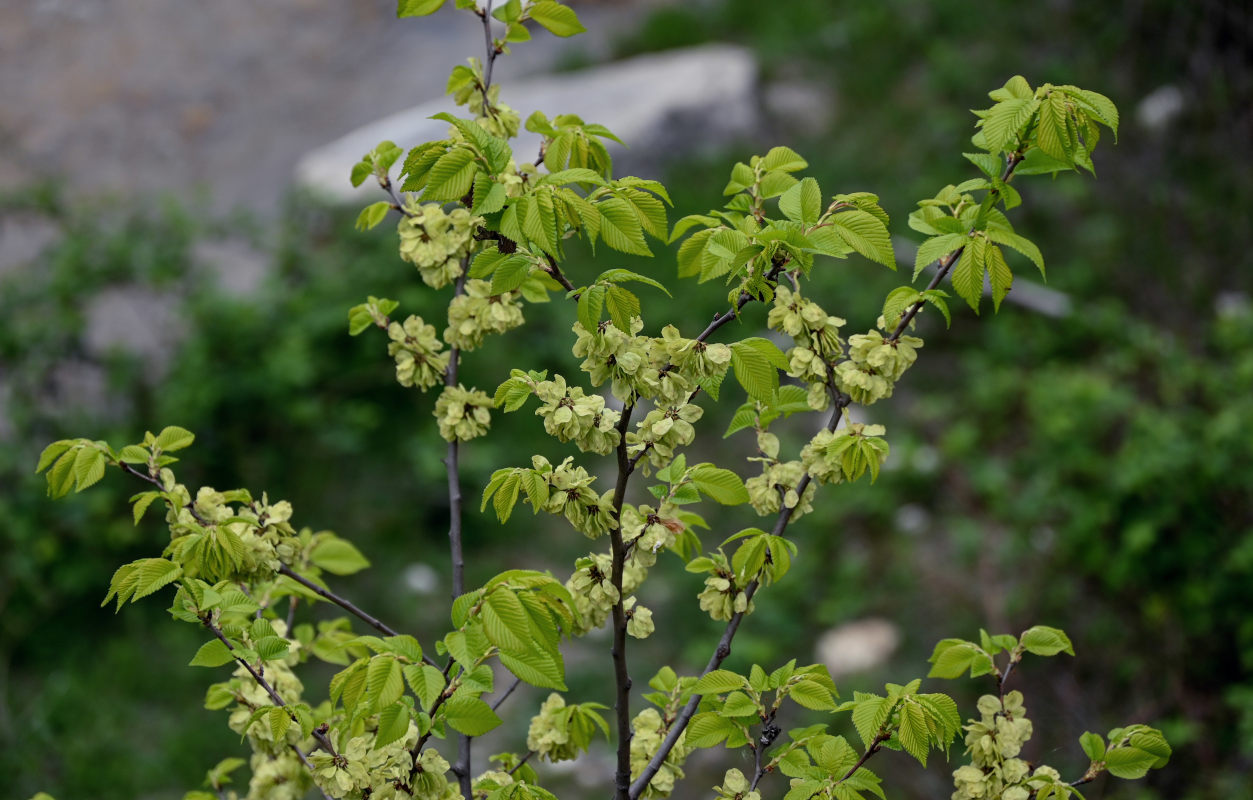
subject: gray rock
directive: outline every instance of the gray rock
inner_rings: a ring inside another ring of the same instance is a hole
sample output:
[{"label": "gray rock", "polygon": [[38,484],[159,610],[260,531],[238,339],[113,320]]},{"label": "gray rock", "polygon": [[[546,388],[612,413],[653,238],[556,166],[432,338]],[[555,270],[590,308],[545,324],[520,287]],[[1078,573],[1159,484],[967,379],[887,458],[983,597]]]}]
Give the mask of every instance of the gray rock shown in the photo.
[{"label": "gray rock", "polygon": [[17,214],[0,218],[0,276],[36,260],[44,250],[60,238],[61,230],[56,224],[42,216],[31,214]]},{"label": "gray rock", "polygon": [[85,310],[84,347],[91,356],[101,357],[118,350],[142,358],[148,378],[153,379],[164,373],[178,343],[186,332],[176,312],[181,300],[177,295],[157,292],[149,288],[136,286],[108,288],[94,297]]},{"label": "gray rock", "polygon": [[[662,153],[691,152],[690,142],[698,140],[714,145],[725,144],[753,133],[759,121],[756,99],[757,68],[751,53],[735,46],[713,45],[638,57],[577,73],[553,75],[515,82],[504,88],[501,100],[519,112],[523,120],[536,109],[550,115],[575,112],[588,122],[602,123],[631,146],[629,151],[610,142],[618,175],[655,161]],[[429,117],[442,111],[459,113],[449,98],[439,98],[369,124],[300,158],[296,171],[297,185],[334,202],[359,203],[378,198],[378,188],[367,183],[357,190],[351,186],[348,178],[352,165],[382,140],[392,140],[404,148],[446,136],[447,124]],[[525,162],[537,155],[541,137],[524,131],[511,143],[518,160]]]},{"label": "gray rock", "polygon": [[232,297],[245,298],[255,295],[260,289],[270,270],[270,259],[247,243],[239,240],[215,240],[196,243],[193,250],[193,258],[198,266],[209,271],[213,276],[219,288]]}]

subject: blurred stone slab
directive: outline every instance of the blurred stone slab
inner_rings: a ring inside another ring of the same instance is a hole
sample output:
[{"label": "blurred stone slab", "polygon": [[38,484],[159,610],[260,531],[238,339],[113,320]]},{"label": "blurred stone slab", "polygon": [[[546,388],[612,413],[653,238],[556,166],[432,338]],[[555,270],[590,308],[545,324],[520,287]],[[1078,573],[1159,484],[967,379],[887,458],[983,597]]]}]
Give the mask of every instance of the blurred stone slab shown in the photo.
[{"label": "blurred stone slab", "polygon": [[62,232],[56,224],[43,216],[22,213],[0,217],[0,276],[33,262],[50,246],[60,239]]},{"label": "blurred stone slab", "polygon": [[163,374],[186,332],[178,314],[180,299],[177,294],[157,291],[137,285],[111,287],[100,292],[85,307],[84,348],[90,356],[102,359],[117,351],[136,356],[144,362],[145,372],[151,380]]},{"label": "blurred stone slab", "polygon": [[816,655],[819,662],[825,664],[833,678],[838,679],[879,667],[886,663],[900,644],[901,634],[898,626],[890,620],[872,617],[848,622],[824,632],[819,638],[816,645]]},{"label": "blurred stone slab", "polygon": [[[692,152],[695,141],[717,147],[748,136],[759,126],[756,62],[749,50],[725,45],[712,45],[638,57],[575,73],[550,75],[504,84],[501,99],[525,118],[538,109],[551,117],[563,113],[579,114],[586,122],[604,124],[630,147],[608,143],[615,162],[615,174],[639,173],[671,156]],[[373,122],[305,155],[296,165],[296,185],[334,202],[353,203],[378,198],[378,188],[368,183],[355,190],[348,181],[351,167],[382,140],[392,140],[404,148],[446,137],[448,124],[428,118],[442,111],[460,113],[447,96]],[[524,130],[512,143],[516,158],[524,164],[537,156],[541,138]]]}]

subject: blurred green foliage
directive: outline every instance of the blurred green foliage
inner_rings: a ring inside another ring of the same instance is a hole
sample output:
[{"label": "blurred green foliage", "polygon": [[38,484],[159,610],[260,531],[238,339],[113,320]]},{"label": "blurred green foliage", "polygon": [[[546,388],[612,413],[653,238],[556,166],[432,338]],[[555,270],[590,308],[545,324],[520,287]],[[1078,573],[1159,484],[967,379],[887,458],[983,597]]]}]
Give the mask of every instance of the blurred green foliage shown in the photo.
[{"label": "blurred green foliage", "polygon": [[[878,484],[840,487],[797,527],[800,574],[764,595],[728,666],[771,662],[838,622],[873,614],[901,624],[905,647],[866,683],[916,673],[937,638],[1050,624],[1067,629],[1082,654],[1073,668],[1024,669],[1022,686],[1052,749],[1116,722],[1160,720],[1177,751],[1170,767],[1120,796],[1246,798],[1253,755],[1253,499],[1253,321],[1252,231],[1239,210],[1253,208],[1253,175],[1230,162],[1250,141],[1250,13],[1233,3],[1011,4],[790,1],[788,16],[751,0],[661,8],[620,48],[623,54],[714,39],[746,41],[762,56],[768,93],[789,82],[816,85],[835,112],[834,130],[810,141],[776,119],[767,144],[788,143],[811,159],[814,174],[830,191],[877,190],[899,234],[914,200],[973,173],[960,156],[983,91],[1012,74],[1099,87],[1125,108],[1122,142],[1098,161],[1099,182],[1032,182],[1022,228],[1045,250],[1052,285],[1076,300],[1067,318],[1043,318],[1017,307],[977,322],[965,312],[947,334],[926,319],[927,350],[886,411],[893,456]],[[350,216],[295,199],[272,234],[275,270],[268,287],[253,300],[223,296],[192,266],[192,243],[219,231],[188,214],[65,209],[55,192],[36,191],[8,203],[4,211],[47,214],[65,233],[39,264],[0,279],[0,366],[10,427],[0,457],[0,768],[16,797],[42,789],[68,797],[177,796],[238,744],[215,714],[199,709],[203,677],[182,668],[199,643],[151,602],[120,619],[97,607],[115,565],[150,551],[158,523],[132,528],[122,505],[129,488],[111,480],[76,502],[51,506],[32,468],[40,446],[69,434],[133,440],[146,428],[179,423],[199,435],[180,473],[191,483],[259,489],[294,502],[298,522],[350,535],[376,563],[365,579],[344,581],[343,591],[384,618],[427,635],[438,627],[418,592],[392,591],[418,557],[443,571],[444,470],[429,406],[396,385],[378,337],[348,338],[345,313],[368,293],[398,298],[401,312],[431,315],[437,308],[396,255],[394,236],[353,232]],[[137,283],[178,293],[187,334],[159,385],[147,386],[133,357],[94,359],[82,349],[85,305],[103,287]],[[467,518],[471,584],[505,564],[560,571],[585,545],[519,514],[503,528],[473,512]],[[510,340],[498,363],[469,358],[465,381],[490,390],[511,366],[552,370],[566,352],[573,308],[557,303],[530,312],[525,336]],[[681,642],[680,663],[703,664],[713,626],[703,615],[666,612],[667,602],[690,603],[699,587],[677,562],[662,562],[670,597],[645,598],[668,634],[650,646]],[[816,279],[832,310],[861,328],[893,279],[874,267],[849,264]],[[667,178],[680,213],[705,211],[745,147],[675,165]],[[1157,130],[1132,124],[1136,101],[1169,83],[1186,99],[1180,118]],[[661,312],[696,330],[722,305],[718,290],[654,299]],[[505,420],[516,461],[563,454],[524,413]],[[469,446],[462,457],[467,497],[475,497],[491,469],[512,456]],[[100,375],[103,402],[90,410],[72,401],[64,364]],[[672,269],[673,258],[650,262],[619,257],[613,267]],[[942,764],[913,791],[946,791]],[[732,438],[717,459],[746,455],[749,443]],[[586,684],[580,699],[608,699],[602,686]],[[713,515],[712,543],[730,531]]]}]

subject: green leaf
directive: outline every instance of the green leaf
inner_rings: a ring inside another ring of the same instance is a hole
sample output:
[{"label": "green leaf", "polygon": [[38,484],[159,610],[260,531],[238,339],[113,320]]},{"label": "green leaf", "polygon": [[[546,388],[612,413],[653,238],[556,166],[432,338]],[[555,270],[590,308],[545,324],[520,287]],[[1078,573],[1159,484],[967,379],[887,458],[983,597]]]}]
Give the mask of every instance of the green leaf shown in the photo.
[{"label": "green leaf", "polygon": [[1073,656],[1075,655],[1071,641],[1065,633],[1059,629],[1045,626],[1033,626],[1023,633],[1020,639],[1020,644],[1026,651],[1039,656],[1054,656],[1063,652]]},{"label": "green leaf", "polygon": [[374,747],[381,748],[402,738],[407,732],[410,719],[409,707],[403,703],[397,702],[380,711]]},{"label": "green leaf", "polygon": [[892,711],[893,703],[886,698],[871,694],[855,693],[855,698],[853,702],[852,720],[865,746],[870,747]]},{"label": "green leaf", "polygon": [[493,296],[502,294],[519,288],[525,281],[531,272],[533,262],[527,256],[520,254],[514,254],[499,262],[492,274],[491,287],[490,291]]},{"label": "green leaf", "polygon": [[864,211],[854,209],[843,211],[830,217],[829,222],[848,245],[866,258],[895,270],[896,266],[895,257],[887,227],[880,219]]},{"label": "green leaf", "polygon": [[1085,732],[1079,739],[1080,744],[1083,751],[1092,762],[1099,762],[1104,760],[1106,749],[1105,740],[1098,734],[1090,732]]},{"label": "green leaf", "polygon": [[423,708],[429,711],[436,700],[444,690],[446,682],[441,670],[428,664],[419,665],[415,664],[403,667],[403,673],[411,688],[421,703]]},{"label": "green leaf", "polygon": [[1071,162],[1073,157],[1073,146],[1067,123],[1067,114],[1062,92],[1054,91],[1040,103],[1035,143],[1047,155],[1061,162]]},{"label": "green leaf", "polygon": [[958,639],[945,639],[937,643],[929,660],[933,665],[927,677],[934,677],[951,679],[961,677],[969,668],[972,678],[992,672],[994,666],[991,657],[974,643]]},{"label": "green leaf", "polygon": [[817,682],[806,680],[802,680],[792,685],[788,691],[788,696],[801,706],[814,710],[825,710],[832,711],[837,707],[829,690]]},{"label": "green leaf", "polygon": [[215,638],[202,645],[189,663],[189,666],[217,667],[234,661],[234,657],[223,642]]},{"label": "green leaf", "polygon": [[1044,260],[1038,247],[1031,241],[1013,232],[999,227],[989,226],[985,232],[990,241],[1012,248],[1028,258],[1036,265],[1043,277],[1045,274]]},{"label": "green leaf", "polygon": [[607,287],[605,299],[610,318],[620,330],[629,331],[632,318],[640,316],[641,310],[639,299],[635,294],[620,286],[612,285]]},{"label": "green leaf", "polygon": [[701,695],[718,694],[723,694],[736,690],[746,688],[748,684],[744,677],[728,670],[716,669],[711,671],[699,679],[692,689],[693,694]]},{"label": "green leaf", "polygon": [[1106,768],[1113,776],[1124,779],[1138,779],[1144,777],[1157,761],[1157,757],[1153,754],[1139,748],[1127,746],[1110,749],[1105,755]]},{"label": "green leaf", "polygon": [[601,319],[607,288],[603,285],[598,284],[590,287],[582,292],[577,305],[577,318],[586,331],[594,333]]},{"label": "green leaf", "polygon": [[135,562],[135,579],[134,592],[131,598],[132,602],[152,594],[182,576],[183,570],[181,566],[168,560],[160,558],[150,558]]},{"label": "green leaf", "polygon": [[984,264],[990,280],[993,295],[994,311],[999,311],[999,306],[1012,287],[1013,276],[999,247],[991,244],[984,244]]},{"label": "green leaf", "polygon": [[270,661],[285,657],[287,654],[290,646],[288,641],[278,636],[268,636],[259,639],[255,644],[258,657],[261,661]]},{"label": "green leaf", "polygon": [[560,37],[569,37],[587,31],[580,22],[574,10],[553,0],[539,0],[530,6],[528,13],[530,17],[550,32]]},{"label": "green leaf", "polygon": [[156,438],[155,447],[165,452],[171,452],[183,449],[191,445],[194,441],[194,434],[183,428],[175,426],[170,426],[163,429]]},{"label": "green leaf", "polygon": [[742,341],[731,344],[731,358],[733,370],[737,380],[744,388],[750,398],[767,403],[772,401],[779,384],[779,378],[776,364],[772,363],[772,359],[754,345]]},{"label": "green leaf", "polygon": [[337,575],[346,575],[353,574],[368,567],[370,563],[353,544],[343,538],[327,538],[319,541],[312,549],[309,554],[310,560],[315,566]]},{"label": "green leaf", "polygon": [[564,681],[564,671],[560,662],[547,653],[534,650],[519,654],[501,653],[499,657],[501,663],[517,677],[536,687],[566,691],[567,687]]},{"label": "green leaf", "polygon": [[530,626],[527,613],[521,602],[511,589],[502,587],[488,595],[484,601],[481,611],[485,632],[489,641],[502,651],[515,652],[526,650],[530,642]]},{"label": "green leaf", "polygon": [[820,186],[814,178],[808,177],[786,191],[779,199],[780,211],[789,219],[810,226],[816,224],[822,212],[822,196]]},{"label": "green leaf", "polygon": [[404,685],[401,665],[391,655],[377,655],[370,660],[366,680],[366,699],[374,709],[383,708],[399,700],[404,690]]},{"label": "green leaf", "polygon": [[703,748],[716,746],[737,730],[735,723],[712,712],[697,713],[691,718],[684,741],[686,746]]},{"label": "green leaf", "polygon": [[398,18],[429,15],[439,9],[444,4],[445,0],[398,0],[398,7],[397,14]]},{"label": "green leaf", "polygon": [[479,698],[461,695],[449,699],[443,707],[446,711],[445,717],[447,724],[459,732],[469,736],[480,736],[500,725],[502,721],[488,705]]},{"label": "green leaf", "polygon": [[926,767],[928,753],[930,741],[930,734],[925,715],[920,707],[915,703],[907,701],[901,705],[900,714],[900,726],[898,732],[899,741],[905,750],[919,761],[922,766]]},{"label": "green leaf", "polygon": [[804,169],[808,166],[808,162],[793,150],[785,146],[779,146],[771,149],[762,159],[760,165],[765,170],[783,170],[787,172],[794,172]]},{"label": "green leaf", "polygon": [[990,153],[963,153],[963,156],[977,167],[986,175],[990,178],[998,178],[1003,167],[1003,163],[1001,158]]},{"label": "green leaf", "polygon": [[133,514],[134,524],[138,525],[151,503],[160,497],[162,493],[155,491],[151,491],[142,493],[131,498],[133,504]]},{"label": "green leaf", "polygon": [[974,240],[965,247],[960,258],[950,274],[954,290],[978,313],[980,300],[983,294],[984,268],[980,258],[983,240]]},{"label": "green leaf", "polygon": [[69,450],[75,443],[71,440],[61,440],[48,445],[42,452],[36,469],[36,473],[42,472],[50,466],[61,456]]},{"label": "green leaf", "polygon": [[613,268],[603,272],[597,277],[597,282],[620,283],[633,281],[644,283],[663,292],[668,296],[672,296],[668,289],[657,280],[622,268]]},{"label": "green leaf", "polygon": [[1036,111],[1040,101],[1033,98],[1016,98],[1004,100],[991,108],[983,120],[981,129],[985,143],[985,149],[994,154],[1016,147],[1018,136]]},{"label": "green leaf", "polygon": [[691,481],[696,488],[717,502],[724,505],[736,505],[748,502],[749,496],[740,477],[734,471],[710,466],[703,466],[696,469],[691,476]]},{"label": "green leaf", "polygon": [[106,456],[104,452],[92,446],[85,446],[79,450],[74,462],[75,491],[80,492],[101,480],[104,476],[106,465]]},{"label": "green leaf", "polygon": [[361,211],[357,218],[355,225],[356,229],[360,231],[364,231],[372,229],[382,222],[386,217],[392,205],[387,201],[378,201],[367,206]]},{"label": "green leaf", "polygon": [[635,255],[652,256],[652,252],[647,246],[639,217],[633,207],[623,199],[615,195],[607,195],[594,206],[601,215],[600,237],[608,246],[621,252]]},{"label": "green leaf", "polygon": [[270,730],[274,740],[278,742],[284,741],[288,730],[292,721],[287,711],[281,707],[275,706],[270,708],[267,714]]},{"label": "green leaf", "polygon": [[503,479],[493,498],[493,506],[499,520],[502,524],[508,521],[516,504],[519,492],[520,476],[518,471],[513,471]]},{"label": "green leaf", "polygon": [[970,240],[966,234],[953,233],[936,236],[927,239],[918,249],[915,261],[913,280],[929,265],[940,259],[944,258],[954,251],[966,245]]},{"label": "green leaf", "polygon": [[452,149],[439,158],[426,174],[426,184],[422,199],[429,201],[448,202],[460,199],[470,191],[479,166],[472,150],[464,146]]}]

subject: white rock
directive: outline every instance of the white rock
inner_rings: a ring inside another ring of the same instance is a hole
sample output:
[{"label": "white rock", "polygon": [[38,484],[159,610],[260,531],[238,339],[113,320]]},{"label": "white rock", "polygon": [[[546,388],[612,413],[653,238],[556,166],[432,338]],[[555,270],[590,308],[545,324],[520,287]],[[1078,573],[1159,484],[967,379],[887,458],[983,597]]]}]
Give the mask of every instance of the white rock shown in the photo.
[{"label": "white rock", "polygon": [[817,640],[816,651],[818,660],[827,666],[834,679],[871,669],[885,663],[896,650],[901,640],[899,629],[893,622],[880,618],[867,618],[849,622],[827,631]]},{"label": "white rock", "polygon": [[[631,147],[630,156],[640,153],[653,157],[660,152],[691,152],[690,141],[703,140],[718,145],[749,134],[759,122],[755,94],[757,71],[752,54],[740,47],[713,45],[643,56],[576,73],[539,77],[503,85],[501,100],[516,110],[524,121],[536,109],[550,116],[570,112],[607,127]],[[447,96],[373,122],[305,155],[296,166],[296,185],[335,202],[361,202],[378,197],[378,188],[367,183],[355,190],[348,181],[352,166],[381,141],[390,139],[405,148],[447,136],[448,123],[428,118],[442,111],[464,115]],[[518,161],[527,162],[538,154],[540,136],[523,131],[511,143]],[[609,146],[616,162],[626,154],[622,147],[611,142]]]},{"label": "white rock", "polygon": [[1141,99],[1136,108],[1136,118],[1140,125],[1148,130],[1159,130],[1164,128],[1185,109],[1185,99],[1183,93],[1177,86],[1167,84],[1156,89]]}]

